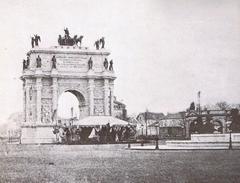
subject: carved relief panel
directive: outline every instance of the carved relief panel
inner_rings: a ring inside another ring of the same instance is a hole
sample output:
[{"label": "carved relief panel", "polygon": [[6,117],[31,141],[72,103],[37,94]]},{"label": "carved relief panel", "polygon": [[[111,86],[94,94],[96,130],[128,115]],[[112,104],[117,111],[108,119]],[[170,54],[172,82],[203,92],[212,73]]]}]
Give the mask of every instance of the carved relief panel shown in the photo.
[{"label": "carved relief panel", "polygon": [[94,101],[94,115],[104,115],[104,102],[102,98],[95,98]]},{"label": "carved relief panel", "polygon": [[43,86],[42,91],[42,98],[51,99],[52,97],[52,88],[49,86]]},{"label": "carved relief panel", "polygon": [[51,123],[52,121],[52,103],[51,99],[42,99],[41,114],[41,119],[42,123]]}]

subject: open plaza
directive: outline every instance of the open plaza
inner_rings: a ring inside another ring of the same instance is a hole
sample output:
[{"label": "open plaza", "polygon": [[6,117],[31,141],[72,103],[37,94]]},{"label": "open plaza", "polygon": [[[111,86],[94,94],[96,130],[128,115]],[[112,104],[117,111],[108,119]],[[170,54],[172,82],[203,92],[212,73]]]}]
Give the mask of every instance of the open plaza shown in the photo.
[{"label": "open plaza", "polygon": [[[21,124],[21,128],[1,138],[0,153],[0,182],[97,182],[181,182],[238,182],[240,178],[239,174],[240,166],[239,160],[240,156],[240,118],[239,109],[235,108],[216,110],[203,109],[200,103],[200,90],[198,94],[198,104],[192,102],[186,111],[173,114],[152,113],[148,111],[141,113],[134,119],[127,117],[126,105],[116,100],[114,93],[114,82],[116,77],[109,51],[105,49],[105,41],[103,37],[94,44],[96,48],[81,47],[82,38],[71,37],[67,27],[64,36],[58,38],[58,46],[46,47],[39,47],[40,36],[36,35],[32,39],[32,48],[26,53],[26,57],[23,61],[23,69],[21,79],[23,83],[23,111]],[[77,115],[74,115],[74,109],[64,109],[71,111],[71,118],[61,118],[60,99],[64,93],[71,93],[77,100]]]},{"label": "open plaza", "polygon": [[72,0],[66,1],[56,0],[26,1],[19,2],[7,1],[0,1],[0,22],[4,23],[0,32],[0,104],[0,183],[211,183],[240,183],[240,87],[239,83],[240,73],[240,33],[240,0],[205,1],[199,0],[136,0],[128,1],[106,0],[100,1]]},{"label": "open plaza", "polygon": [[202,150],[166,151],[126,150],[127,144],[109,145],[19,145],[6,145],[1,145],[0,152],[0,182],[16,182],[21,183],[32,182],[73,183],[81,182],[85,183],[90,182],[108,183],[115,182],[124,183],[137,182],[154,183],[158,182],[181,183],[192,182],[196,183],[205,182],[216,182],[218,183],[239,182],[240,178],[239,169],[240,171],[240,154],[238,150],[228,151],[230,150]]}]

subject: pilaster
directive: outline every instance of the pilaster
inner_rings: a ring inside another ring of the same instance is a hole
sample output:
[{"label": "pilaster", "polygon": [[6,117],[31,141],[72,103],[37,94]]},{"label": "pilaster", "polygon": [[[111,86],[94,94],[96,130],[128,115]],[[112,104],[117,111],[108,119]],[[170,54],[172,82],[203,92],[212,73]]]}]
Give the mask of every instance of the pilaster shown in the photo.
[{"label": "pilaster", "polygon": [[90,116],[94,115],[94,79],[90,78],[88,81],[88,87],[89,101],[89,114]]},{"label": "pilaster", "polygon": [[30,86],[25,85],[24,89],[26,93],[26,95],[24,97],[24,103],[25,107],[24,110],[25,122],[29,123],[29,105],[30,101],[29,103],[30,97],[29,93],[30,95]]},{"label": "pilaster", "polygon": [[114,87],[112,84],[110,87],[110,116],[113,116],[114,114]]},{"label": "pilaster", "polygon": [[36,87],[37,93],[37,97],[36,101],[37,100],[36,104],[37,106],[36,105],[37,115],[37,122],[38,124],[41,123],[41,109],[42,105],[41,105],[42,89],[42,79],[41,77],[37,77],[36,80]]},{"label": "pilaster", "polygon": [[110,115],[109,112],[109,80],[105,78],[104,81],[104,115]]},{"label": "pilaster", "polygon": [[[58,86],[57,79],[58,78],[54,77],[52,79],[52,115],[54,115],[54,117],[57,116],[57,111],[58,95]],[[52,119],[54,120],[56,119]],[[51,121],[53,122],[55,121]]]}]

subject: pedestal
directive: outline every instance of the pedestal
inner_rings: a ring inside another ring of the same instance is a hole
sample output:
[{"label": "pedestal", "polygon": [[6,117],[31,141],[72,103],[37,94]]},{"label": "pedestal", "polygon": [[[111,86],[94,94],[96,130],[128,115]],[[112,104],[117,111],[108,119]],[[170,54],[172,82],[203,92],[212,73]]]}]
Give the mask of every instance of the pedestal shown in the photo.
[{"label": "pedestal", "polygon": [[53,126],[51,125],[46,125],[44,126],[22,126],[21,129],[22,129],[21,136],[21,143],[24,144],[50,144],[55,143],[57,142],[56,137],[56,136],[53,132]]}]

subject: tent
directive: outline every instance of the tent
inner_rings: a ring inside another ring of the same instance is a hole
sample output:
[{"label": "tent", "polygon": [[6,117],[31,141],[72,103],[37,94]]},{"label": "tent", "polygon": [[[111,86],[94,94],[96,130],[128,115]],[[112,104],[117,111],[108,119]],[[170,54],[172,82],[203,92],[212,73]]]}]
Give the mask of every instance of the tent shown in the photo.
[{"label": "tent", "polygon": [[92,127],[97,126],[101,126],[105,125],[109,123],[111,127],[112,126],[115,126],[113,125],[120,126],[127,126],[129,123],[125,121],[119,119],[111,116],[89,116],[87,117],[82,119],[78,121],[75,121],[73,125],[79,126]]}]

